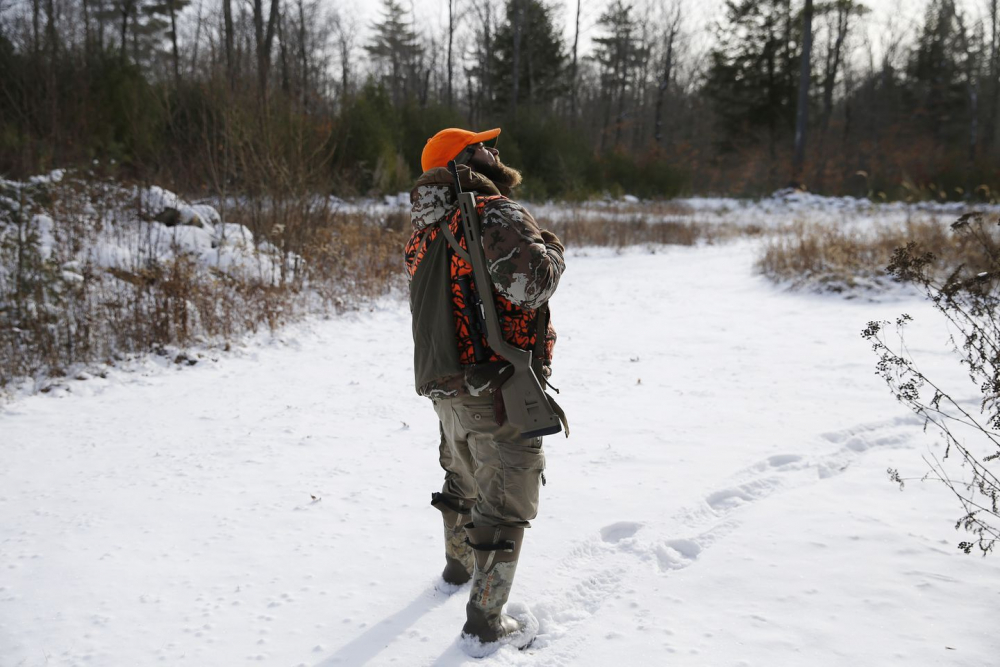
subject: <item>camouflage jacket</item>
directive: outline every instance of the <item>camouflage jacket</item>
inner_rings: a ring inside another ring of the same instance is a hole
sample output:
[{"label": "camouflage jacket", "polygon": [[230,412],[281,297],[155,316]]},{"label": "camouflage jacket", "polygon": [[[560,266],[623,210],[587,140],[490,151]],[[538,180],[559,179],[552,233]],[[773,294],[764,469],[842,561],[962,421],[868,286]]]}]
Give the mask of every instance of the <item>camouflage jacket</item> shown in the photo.
[{"label": "camouflage jacket", "polygon": [[[463,188],[475,192],[480,213],[484,251],[494,286],[494,300],[506,340],[520,348],[537,350],[546,376],[550,375],[550,365],[556,336],[550,320],[542,325],[535,319],[554,292],[565,267],[562,247],[555,244],[545,244],[535,221],[523,206],[501,195],[491,181],[476,172],[459,167]],[[423,396],[436,397],[491,394],[510,375],[510,365],[490,350],[482,339],[490,358],[484,362],[475,363],[469,323],[465,314],[463,294],[455,283],[458,277],[471,274],[473,268],[454,254],[451,259],[453,310],[462,373],[438,379],[418,389]],[[451,174],[443,168],[429,170],[421,176],[411,194],[411,221],[413,229],[405,254],[407,274],[412,279],[427,243],[439,232],[439,222],[446,221],[463,248],[465,244]],[[538,326],[545,326],[544,341],[537,341]]]}]

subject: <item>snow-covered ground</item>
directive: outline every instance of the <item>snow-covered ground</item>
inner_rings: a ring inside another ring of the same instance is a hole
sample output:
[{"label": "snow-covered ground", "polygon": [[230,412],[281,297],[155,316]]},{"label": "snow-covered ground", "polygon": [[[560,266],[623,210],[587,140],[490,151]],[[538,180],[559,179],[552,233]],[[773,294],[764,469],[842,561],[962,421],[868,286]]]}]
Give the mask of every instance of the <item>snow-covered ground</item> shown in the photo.
[{"label": "snow-covered ground", "polygon": [[533,214],[542,220],[593,220],[615,222],[629,222],[633,221],[693,223],[701,225],[723,225],[737,229],[751,227],[763,230],[785,230],[800,225],[819,225],[860,234],[870,233],[879,228],[903,228],[909,223],[930,222],[949,224],[965,212],[974,211],[995,215],[1000,213],[1000,206],[967,202],[893,202],[883,203],[855,197],[830,197],[792,190],[780,190],[768,197],[757,200],[722,197],[695,197],[674,199],[666,202],[642,201],[630,196],[614,201],[594,201],[574,204],[565,202],[536,204],[531,207]]},{"label": "snow-covered ground", "polygon": [[[530,203],[529,208],[537,219],[547,221],[568,221],[591,220],[606,222],[674,222],[729,226],[739,228],[751,226],[765,230],[784,229],[800,224],[823,225],[865,233],[876,227],[902,227],[912,222],[934,221],[949,224],[966,212],[977,211],[993,215],[1000,214],[1000,204],[954,201],[886,202],[849,196],[831,197],[785,188],[760,199],[703,196],[678,198],[666,201],[642,200],[629,194],[617,200],[608,198],[582,202],[547,201]],[[409,192],[402,192],[380,199],[344,200],[331,196],[326,203],[335,211],[362,213],[377,218],[410,210]]]},{"label": "snow-covered ground", "polygon": [[145,373],[76,382],[72,393],[18,399],[0,411],[0,665],[402,665],[686,665],[693,666],[992,665],[1000,654],[995,615],[1000,605],[1000,560],[962,555],[956,548],[958,507],[942,487],[912,481],[902,493],[886,479],[886,467],[918,478],[926,469],[920,455],[940,448],[873,374],[874,356],[859,334],[866,322],[908,312],[917,319],[909,343],[925,370],[962,382],[931,310],[913,297],[891,296],[878,303],[783,292],[752,273],[754,246],[745,241],[726,245],[625,252],[576,251],[552,305],[559,336],[554,380],[570,418],[573,436],[546,439],[547,467],[539,517],[527,534],[512,599],[529,605],[541,622],[540,636],[528,652],[505,649],[478,662],[464,655],[456,644],[468,588],[449,596],[435,588],[443,560],[440,515],[427,502],[440,485],[434,412],[412,389],[409,315],[404,302],[384,301],[369,312],[299,325],[243,353],[178,371],[159,367]]}]

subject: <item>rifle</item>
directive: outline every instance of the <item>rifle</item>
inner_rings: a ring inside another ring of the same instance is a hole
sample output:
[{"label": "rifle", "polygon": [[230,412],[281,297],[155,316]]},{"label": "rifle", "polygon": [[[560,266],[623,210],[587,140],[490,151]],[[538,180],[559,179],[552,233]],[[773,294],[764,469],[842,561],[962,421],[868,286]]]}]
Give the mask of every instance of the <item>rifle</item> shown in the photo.
[{"label": "rifle", "polygon": [[456,163],[452,160],[447,166],[454,179],[469,256],[471,261],[476,288],[480,296],[478,304],[485,324],[487,341],[492,349],[512,365],[514,374],[500,387],[508,419],[520,432],[522,438],[527,439],[558,433],[562,430],[560,420],[532,367],[532,351],[513,346],[504,339],[493,296],[492,280],[489,273],[482,243],[480,222],[477,214],[474,193],[462,191]]}]

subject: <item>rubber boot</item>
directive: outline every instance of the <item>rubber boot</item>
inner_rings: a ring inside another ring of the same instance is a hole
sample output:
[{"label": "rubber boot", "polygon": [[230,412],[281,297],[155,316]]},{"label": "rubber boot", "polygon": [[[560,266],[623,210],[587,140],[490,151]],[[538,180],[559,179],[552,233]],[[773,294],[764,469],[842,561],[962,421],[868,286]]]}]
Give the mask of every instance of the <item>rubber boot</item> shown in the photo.
[{"label": "rubber boot", "polygon": [[502,612],[510,594],[525,528],[505,527],[470,527],[466,528],[471,546],[475,551],[475,569],[470,597],[467,607],[467,620],[462,631],[463,637],[477,639],[482,645],[497,642],[513,644],[520,649],[527,648],[535,636],[523,632],[525,628],[520,621]]},{"label": "rubber boot", "polygon": [[466,541],[465,525],[471,522],[470,510],[465,509],[462,502],[457,502],[439,493],[433,493],[431,504],[442,513],[444,528],[446,564],[441,576],[444,581],[449,584],[459,586],[464,584],[470,580],[474,569],[474,557],[473,550]]}]

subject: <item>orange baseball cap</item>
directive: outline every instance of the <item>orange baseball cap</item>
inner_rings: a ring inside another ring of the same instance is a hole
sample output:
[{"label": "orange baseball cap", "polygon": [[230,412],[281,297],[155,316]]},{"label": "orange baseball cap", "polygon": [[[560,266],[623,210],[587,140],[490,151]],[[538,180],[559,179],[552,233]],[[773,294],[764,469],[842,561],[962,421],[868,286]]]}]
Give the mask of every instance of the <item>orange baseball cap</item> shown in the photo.
[{"label": "orange baseball cap", "polygon": [[502,129],[496,128],[478,133],[456,128],[447,128],[439,132],[428,140],[422,152],[421,163],[423,171],[439,167],[445,167],[449,161],[455,159],[463,149],[471,144],[490,141],[498,137]]}]

